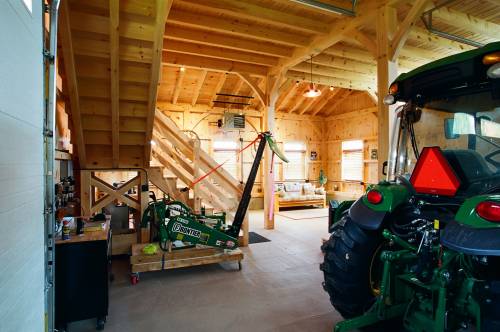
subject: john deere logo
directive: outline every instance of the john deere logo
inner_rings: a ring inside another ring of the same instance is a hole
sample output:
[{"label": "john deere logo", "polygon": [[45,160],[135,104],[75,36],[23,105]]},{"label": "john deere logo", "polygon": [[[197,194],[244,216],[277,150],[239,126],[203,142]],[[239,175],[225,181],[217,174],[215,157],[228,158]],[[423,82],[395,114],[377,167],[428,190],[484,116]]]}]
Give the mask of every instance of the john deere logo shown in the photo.
[{"label": "john deere logo", "polygon": [[181,224],[177,222],[175,222],[172,228],[173,232],[181,233],[186,235],[198,238],[200,238],[201,234],[201,231],[191,228],[184,226]]}]

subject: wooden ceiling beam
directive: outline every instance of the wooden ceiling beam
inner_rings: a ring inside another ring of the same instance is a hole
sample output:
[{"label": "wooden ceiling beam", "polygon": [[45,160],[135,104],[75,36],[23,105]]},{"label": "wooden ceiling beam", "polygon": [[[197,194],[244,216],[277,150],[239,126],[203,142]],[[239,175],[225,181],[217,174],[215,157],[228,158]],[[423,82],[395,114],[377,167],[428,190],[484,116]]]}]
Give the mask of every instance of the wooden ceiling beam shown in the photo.
[{"label": "wooden ceiling beam", "polygon": [[235,72],[259,76],[266,76],[268,71],[268,67],[233,61],[210,58],[208,58],[201,56],[190,55],[168,51],[164,51],[163,54],[163,63],[173,65],[199,69],[205,69],[213,71],[226,72]]},{"label": "wooden ceiling beam", "polygon": [[[329,55],[362,62],[367,63],[375,63],[375,57],[370,52],[354,47],[347,45],[335,45],[334,47],[330,47],[324,50],[323,54],[318,55]],[[313,60],[314,63],[314,57]]]},{"label": "wooden ceiling beam", "polygon": [[195,88],[193,93],[191,105],[193,106],[197,104],[198,99],[202,88],[206,78],[207,74],[207,70],[202,70],[201,73],[200,77],[199,77]]},{"label": "wooden ceiling beam", "polygon": [[230,94],[237,95],[239,95],[239,92],[242,87],[244,83],[243,79],[241,79],[238,75],[237,77],[237,82],[234,86],[232,90],[231,89]]},{"label": "wooden ceiling beam", "polygon": [[120,0],[110,0],[110,15],[109,24],[110,50],[110,74],[111,86],[110,90],[111,94],[111,119],[112,141],[112,168],[119,168],[120,132],[119,128],[120,126],[119,101],[120,96],[119,91],[119,43],[120,31],[119,8]]},{"label": "wooden ceiling beam", "polygon": [[284,69],[288,69],[308,59],[312,55],[316,55],[340,41],[344,38],[345,34],[367,23],[376,13],[375,9],[384,4],[383,1],[371,1],[358,4],[357,17],[351,17],[341,18],[337,20],[331,25],[327,34],[318,36],[313,39],[309,46],[295,49],[291,57],[285,59],[281,59],[279,65],[274,71],[279,72]]},{"label": "wooden ceiling beam", "polygon": [[[313,75],[319,75],[335,77],[344,79],[349,81],[358,82],[375,82],[376,75],[372,74],[353,73],[352,71],[343,70],[325,66],[317,65],[313,64],[312,69]],[[309,74],[309,76],[311,72],[311,68],[310,64],[304,62],[295,66],[291,70]]]},{"label": "wooden ceiling beam", "polygon": [[320,103],[319,104],[314,106],[315,109],[312,113],[313,116],[315,116],[320,113],[329,102],[343,90],[342,88],[334,88],[334,90],[330,92],[327,96],[323,97]]},{"label": "wooden ceiling beam", "polygon": [[[194,105],[182,103],[175,104],[175,105],[169,102],[163,101],[158,101],[157,106],[160,110],[164,111],[179,112],[184,112],[188,111],[192,113],[207,113],[219,115],[224,113],[224,108],[216,106],[212,107],[208,105],[204,105],[198,104]],[[254,109],[245,110],[245,115],[250,116],[257,117],[261,117],[262,115],[260,112]]]},{"label": "wooden ceiling beam", "polygon": [[297,89],[300,84],[296,84],[294,81],[293,83],[289,88],[287,91],[282,94],[283,96],[280,101],[279,99],[276,104],[276,109],[277,111],[282,110],[286,107],[290,100],[292,96],[296,94]]},{"label": "wooden ceiling beam", "polygon": [[86,168],[86,148],[83,133],[82,121],[80,111],[78,84],[75,66],[75,61],[69,14],[69,10],[67,1],[63,1],[60,6],[59,25],[59,33],[61,44],[61,49],[64,61],[65,72],[71,111],[72,131],[74,131],[76,139],[77,154],[81,166]]},{"label": "wooden ceiling beam", "polygon": [[303,92],[302,91],[298,91],[300,92],[294,96],[297,98],[293,99],[294,104],[288,109],[287,113],[289,114],[293,113],[297,110],[298,110],[300,106],[301,106],[305,99],[309,99],[307,97],[303,96]]},{"label": "wooden ceiling beam", "polygon": [[232,0],[181,0],[180,3],[189,5],[191,7],[199,9],[203,11],[218,14],[224,14],[235,17],[248,19],[288,28],[309,33],[320,34],[324,34],[328,32],[328,24],[305,16],[291,14],[284,10],[273,9],[269,7],[260,6],[249,1],[241,0],[236,1]]},{"label": "wooden ceiling beam", "polygon": [[376,56],[376,48],[377,50],[376,44],[372,38],[368,35],[358,29],[353,29],[351,32],[346,34],[346,36],[349,36],[355,40],[363,47],[369,51],[373,56]]},{"label": "wooden ceiling beam", "polygon": [[376,75],[376,66],[374,60],[369,63],[362,62],[338,56],[331,55],[327,54],[319,54],[313,58],[313,64],[315,64],[343,70],[351,71],[359,73],[364,74]]},{"label": "wooden ceiling beam", "polygon": [[333,103],[329,109],[325,114],[325,116],[329,116],[336,110],[337,106],[338,106],[343,102],[351,95],[352,91],[350,90],[344,90],[339,96],[339,98]]},{"label": "wooden ceiling beam", "polygon": [[[73,10],[70,14],[72,27],[73,30],[96,33],[106,35],[110,35],[109,27],[111,18],[104,16],[90,14]],[[133,20],[125,19],[121,21],[121,28],[119,34],[120,37],[152,42],[154,33],[154,28],[153,24],[149,24],[146,22],[138,22]],[[110,2],[110,6],[109,11],[114,10],[113,6]]]},{"label": "wooden ceiling beam", "polygon": [[149,166],[149,162],[151,157],[151,142],[155,112],[155,108],[161,71],[163,42],[163,37],[165,33],[165,23],[171,8],[173,0],[156,0],[155,11],[155,29],[153,47],[151,71],[151,76],[148,97],[148,115],[146,123],[146,128],[145,151],[144,160],[145,166]]},{"label": "wooden ceiling beam", "polygon": [[[225,113],[224,108],[216,107],[211,108],[207,105],[195,105],[179,103],[175,105],[171,104],[170,102],[158,101],[157,106],[163,113],[168,112],[180,112],[182,113],[188,111],[192,113],[211,114],[219,116]],[[325,119],[323,117],[307,115],[291,114],[281,113],[275,115],[275,119],[304,120],[307,119],[314,121],[322,121]],[[249,117],[262,118],[264,114],[258,110],[252,109],[247,109],[249,110],[244,110],[244,114]]]},{"label": "wooden ceiling beam", "polygon": [[[80,55],[108,59],[110,58],[109,47],[109,42],[101,40],[93,40],[81,37],[73,36],[74,55]],[[139,41],[135,43],[129,42],[120,44],[120,60],[123,61],[137,62],[151,64],[152,60],[152,48],[145,46]]]},{"label": "wooden ceiling beam", "polygon": [[269,42],[278,43],[294,47],[302,47],[308,45],[310,41],[310,37],[303,35],[281,31],[273,28],[269,28],[257,23],[248,23],[238,19],[225,18],[203,14],[179,10],[173,10],[168,17],[168,22],[187,27],[196,28],[243,37],[256,39]]},{"label": "wooden ceiling beam", "polygon": [[329,116],[324,120],[326,121],[339,120],[343,120],[349,118],[356,117],[360,117],[372,115],[376,116],[377,111],[377,107],[371,107],[363,109],[362,109],[349,112],[336,115]]},{"label": "wooden ceiling beam", "polygon": [[[373,82],[366,82],[350,81],[345,79],[328,76],[320,75],[314,75],[312,81],[316,84],[325,85],[343,88],[361,90],[368,90],[375,91],[374,88],[375,86]],[[292,78],[296,80],[310,82],[311,80],[310,74],[305,73],[292,70],[289,70],[286,75],[287,77]]]},{"label": "wooden ceiling beam", "polygon": [[174,40],[169,40],[168,38],[164,40],[164,50],[180,53],[226,60],[248,63],[271,67],[277,65],[278,61],[278,58],[265,55],[246,52],[215,46],[203,45],[180,41]]},{"label": "wooden ceiling beam", "polygon": [[227,74],[225,73],[221,73],[219,77],[219,79],[211,95],[209,102],[210,107],[213,107],[214,105],[214,100],[216,99],[217,95],[218,92],[219,94],[226,80]]},{"label": "wooden ceiling beam", "polygon": [[[120,10],[122,13],[143,16],[149,18],[153,18],[155,13],[154,1],[149,0],[147,1],[136,0],[132,1],[121,1],[120,6]],[[90,8],[95,8],[102,12],[109,12],[109,1],[95,0],[87,0],[83,1],[75,0],[70,1],[72,8],[76,9],[80,9],[84,6],[87,11]]]},{"label": "wooden ceiling beam", "polygon": [[[110,68],[109,60],[104,60],[86,57],[80,57],[76,56],[75,62],[77,75],[80,78],[89,78],[103,80],[109,80],[110,76],[109,74]],[[137,83],[148,84],[149,82],[150,70],[148,65],[136,63],[122,62],[120,65],[119,81],[125,83]]]},{"label": "wooden ceiling beam", "polygon": [[266,42],[242,38],[242,37],[228,35],[209,31],[205,31],[167,24],[166,33],[166,37],[177,40],[196,43],[204,45],[217,46],[237,50],[279,57],[287,57],[292,55],[293,48]]},{"label": "wooden ceiling beam", "polygon": [[426,30],[426,29],[415,26],[410,32],[408,38],[412,40],[422,42],[422,43],[444,48],[456,53],[465,51],[475,49],[475,47],[457,42],[457,41],[452,40],[441,37]]},{"label": "wooden ceiling beam", "polygon": [[180,67],[179,69],[175,87],[174,90],[172,98],[172,103],[175,104],[176,104],[182,88],[183,81],[185,74],[186,70],[184,67]]},{"label": "wooden ceiling beam", "polygon": [[404,19],[398,26],[396,31],[389,44],[388,57],[390,61],[395,61],[398,57],[401,50],[406,42],[411,30],[414,26],[417,21],[420,17],[425,7],[431,0],[416,0]]},{"label": "wooden ceiling beam", "polygon": [[443,22],[451,26],[459,28],[496,40],[500,39],[500,24],[488,21],[444,6],[436,10],[432,13],[434,21]]},{"label": "wooden ceiling beam", "polygon": [[266,105],[266,99],[265,94],[261,88],[259,86],[260,81],[256,82],[248,75],[243,73],[237,73],[238,76],[249,86],[260,101],[262,105]]}]

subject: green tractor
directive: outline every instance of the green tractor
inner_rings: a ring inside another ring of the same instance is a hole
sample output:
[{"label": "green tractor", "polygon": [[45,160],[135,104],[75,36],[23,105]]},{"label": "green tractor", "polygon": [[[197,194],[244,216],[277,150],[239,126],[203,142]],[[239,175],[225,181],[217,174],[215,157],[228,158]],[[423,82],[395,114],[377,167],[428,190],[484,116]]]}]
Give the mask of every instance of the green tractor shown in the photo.
[{"label": "green tractor", "polygon": [[340,204],[330,221],[331,238],[323,245],[324,261],[320,267],[324,274],[324,288],[329,294],[333,306],[346,319],[335,326],[335,332],[366,328],[375,328],[387,331],[500,331],[500,43],[492,43],[482,48],[441,59],[399,76],[389,89],[389,94],[383,101],[387,104],[399,104],[389,160],[386,166],[387,179],[369,187],[364,196],[357,200]]}]

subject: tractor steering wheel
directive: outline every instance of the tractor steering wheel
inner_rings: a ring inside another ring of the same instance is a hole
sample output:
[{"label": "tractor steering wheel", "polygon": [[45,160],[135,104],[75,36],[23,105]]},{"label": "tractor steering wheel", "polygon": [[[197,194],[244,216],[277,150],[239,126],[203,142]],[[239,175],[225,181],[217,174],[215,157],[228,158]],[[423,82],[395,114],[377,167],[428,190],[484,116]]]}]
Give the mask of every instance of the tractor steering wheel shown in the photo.
[{"label": "tractor steering wheel", "polygon": [[409,180],[405,177],[401,175],[397,175],[399,176],[396,176],[396,180],[400,182],[401,184],[407,188],[410,193],[411,197],[412,196],[416,195],[416,191],[415,189]]}]

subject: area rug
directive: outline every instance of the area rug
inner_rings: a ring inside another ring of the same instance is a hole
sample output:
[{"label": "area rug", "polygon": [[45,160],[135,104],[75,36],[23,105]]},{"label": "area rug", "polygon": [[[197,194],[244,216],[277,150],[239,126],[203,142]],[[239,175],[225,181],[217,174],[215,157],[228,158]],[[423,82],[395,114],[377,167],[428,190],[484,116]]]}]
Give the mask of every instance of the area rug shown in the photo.
[{"label": "area rug", "polygon": [[249,244],[252,244],[266,242],[270,242],[271,240],[257,233],[253,232],[249,232]]},{"label": "area rug", "polygon": [[328,217],[328,208],[318,208],[314,209],[308,209],[296,210],[280,211],[276,214],[283,217],[295,220],[309,219],[318,218],[323,218]]}]

